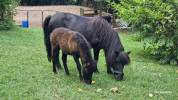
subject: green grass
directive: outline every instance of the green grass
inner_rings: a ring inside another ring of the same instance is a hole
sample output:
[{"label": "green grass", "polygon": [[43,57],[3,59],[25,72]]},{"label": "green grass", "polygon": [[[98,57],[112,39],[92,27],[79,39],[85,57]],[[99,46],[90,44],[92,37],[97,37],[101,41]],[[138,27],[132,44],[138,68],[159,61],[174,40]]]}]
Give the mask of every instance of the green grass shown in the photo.
[{"label": "green grass", "polygon": [[[79,81],[78,74],[75,64],[71,56],[68,60],[69,69],[71,74],[70,76],[66,76],[63,69],[56,75],[53,74],[52,69],[52,65],[47,60],[45,49],[44,47],[42,30],[38,29],[22,29],[18,28],[10,31],[0,31],[0,100],[59,100],[123,100],[130,100],[134,99],[139,100],[153,100],[178,100],[178,80],[176,80],[178,67],[169,65],[161,65],[150,57],[144,53],[141,43],[133,41],[131,35],[120,33],[121,40],[124,46],[127,51],[131,50],[131,64],[125,67],[125,72],[126,80],[122,81],[116,81],[113,76],[106,73],[106,69],[104,57],[103,53],[100,54],[99,65],[99,69],[100,73],[95,73],[92,79],[96,81],[96,83],[91,85],[87,85]],[[113,93],[109,90],[114,87],[118,87],[119,91],[118,93]],[[97,89],[101,89],[103,90],[97,93]],[[149,94],[153,94],[153,97],[149,97]],[[79,91],[80,88],[83,91]]]}]

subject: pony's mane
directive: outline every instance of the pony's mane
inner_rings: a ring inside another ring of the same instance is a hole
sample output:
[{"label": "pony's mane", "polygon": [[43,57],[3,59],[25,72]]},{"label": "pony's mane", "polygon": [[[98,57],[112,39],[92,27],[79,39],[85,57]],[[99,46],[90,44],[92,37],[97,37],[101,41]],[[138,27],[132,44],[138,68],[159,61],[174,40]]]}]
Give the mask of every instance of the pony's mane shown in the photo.
[{"label": "pony's mane", "polygon": [[[96,29],[92,31],[94,32],[92,33],[94,33],[98,36],[100,40],[99,40],[105,49],[106,48],[107,48],[112,45],[114,46],[118,44],[114,44],[120,42],[120,39],[118,35],[117,31],[116,31],[112,28],[111,24],[109,24],[106,20],[101,17],[94,17],[92,21],[93,25],[93,27]],[[123,50],[123,46],[122,45],[118,46],[121,47],[118,49]],[[112,48],[114,48],[113,46]]]},{"label": "pony's mane", "polygon": [[105,18],[99,17],[94,17],[92,21],[93,21],[93,26],[98,28],[96,30],[100,32],[102,31],[103,32],[114,31],[110,29],[112,29],[112,28],[111,24],[107,23],[109,22],[104,19]]}]

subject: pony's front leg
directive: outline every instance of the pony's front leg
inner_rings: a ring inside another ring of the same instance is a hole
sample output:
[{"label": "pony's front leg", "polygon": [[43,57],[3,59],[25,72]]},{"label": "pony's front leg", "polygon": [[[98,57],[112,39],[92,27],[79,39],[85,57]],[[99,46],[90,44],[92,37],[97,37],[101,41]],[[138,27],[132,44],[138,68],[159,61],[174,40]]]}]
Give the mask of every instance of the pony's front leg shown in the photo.
[{"label": "pony's front leg", "polygon": [[62,59],[65,71],[66,75],[69,75],[69,72],[67,64],[67,54],[62,53],[64,54],[62,54]]},{"label": "pony's front leg", "polygon": [[111,70],[110,66],[107,65],[107,73],[109,74],[113,74]]},{"label": "pony's front leg", "polygon": [[73,57],[75,61],[79,74],[79,78],[82,82],[83,78],[81,72],[81,65],[79,61],[79,56],[78,58],[75,54]]},{"label": "pony's front leg", "polygon": [[[99,53],[100,50],[98,49],[94,49],[94,58],[97,62],[97,65],[98,65]],[[96,71],[94,72],[99,72],[97,67],[96,65]]]},{"label": "pony's front leg", "polygon": [[106,61],[108,61],[107,58],[108,60],[107,56],[107,52],[105,51],[104,50],[106,62],[107,70],[107,72],[108,74],[112,74],[111,67],[111,65],[110,67],[108,62]]}]

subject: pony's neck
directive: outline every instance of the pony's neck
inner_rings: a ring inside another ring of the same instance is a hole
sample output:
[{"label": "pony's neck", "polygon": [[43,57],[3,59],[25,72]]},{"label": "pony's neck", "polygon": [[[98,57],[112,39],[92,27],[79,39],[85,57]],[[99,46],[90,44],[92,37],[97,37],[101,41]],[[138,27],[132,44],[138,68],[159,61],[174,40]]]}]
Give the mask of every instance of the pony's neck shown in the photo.
[{"label": "pony's neck", "polygon": [[112,52],[112,50],[119,49],[120,46],[118,45],[120,44],[118,39],[119,39],[118,35],[115,33],[116,34],[113,33],[112,35],[105,37],[105,40],[104,38],[105,41],[102,41],[103,47],[104,50],[107,54]]},{"label": "pony's neck", "polygon": [[104,51],[106,59],[107,66],[111,66],[112,62],[113,61],[115,61],[113,60],[117,58],[113,58],[114,53],[117,51],[121,52],[121,51],[125,50],[124,49],[121,43],[118,35],[117,35],[112,38],[114,39],[111,39],[111,41],[107,43],[105,44],[108,44],[104,47]]}]

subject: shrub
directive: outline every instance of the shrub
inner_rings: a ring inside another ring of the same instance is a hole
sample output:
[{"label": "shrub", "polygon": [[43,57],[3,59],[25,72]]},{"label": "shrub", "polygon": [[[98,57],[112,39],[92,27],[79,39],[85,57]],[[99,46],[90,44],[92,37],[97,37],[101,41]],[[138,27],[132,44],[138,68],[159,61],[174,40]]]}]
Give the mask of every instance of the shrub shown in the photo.
[{"label": "shrub", "polygon": [[0,0],[0,30],[9,29],[13,26],[13,14],[15,10],[14,9],[18,4],[18,0]]},{"label": "shrub", "polygon": [[176,3],[176,1],[172,0],[122,0],[119,5],[113,2],[110,2],[110,3],[114,9],[118,10],[118,15],[131,24],[134,28],[139,30],[141,36],[139,37],[143,37],[144,45],[145,50],[156,58],[162,63],[165,63],[178,64],[178,7]]}]

